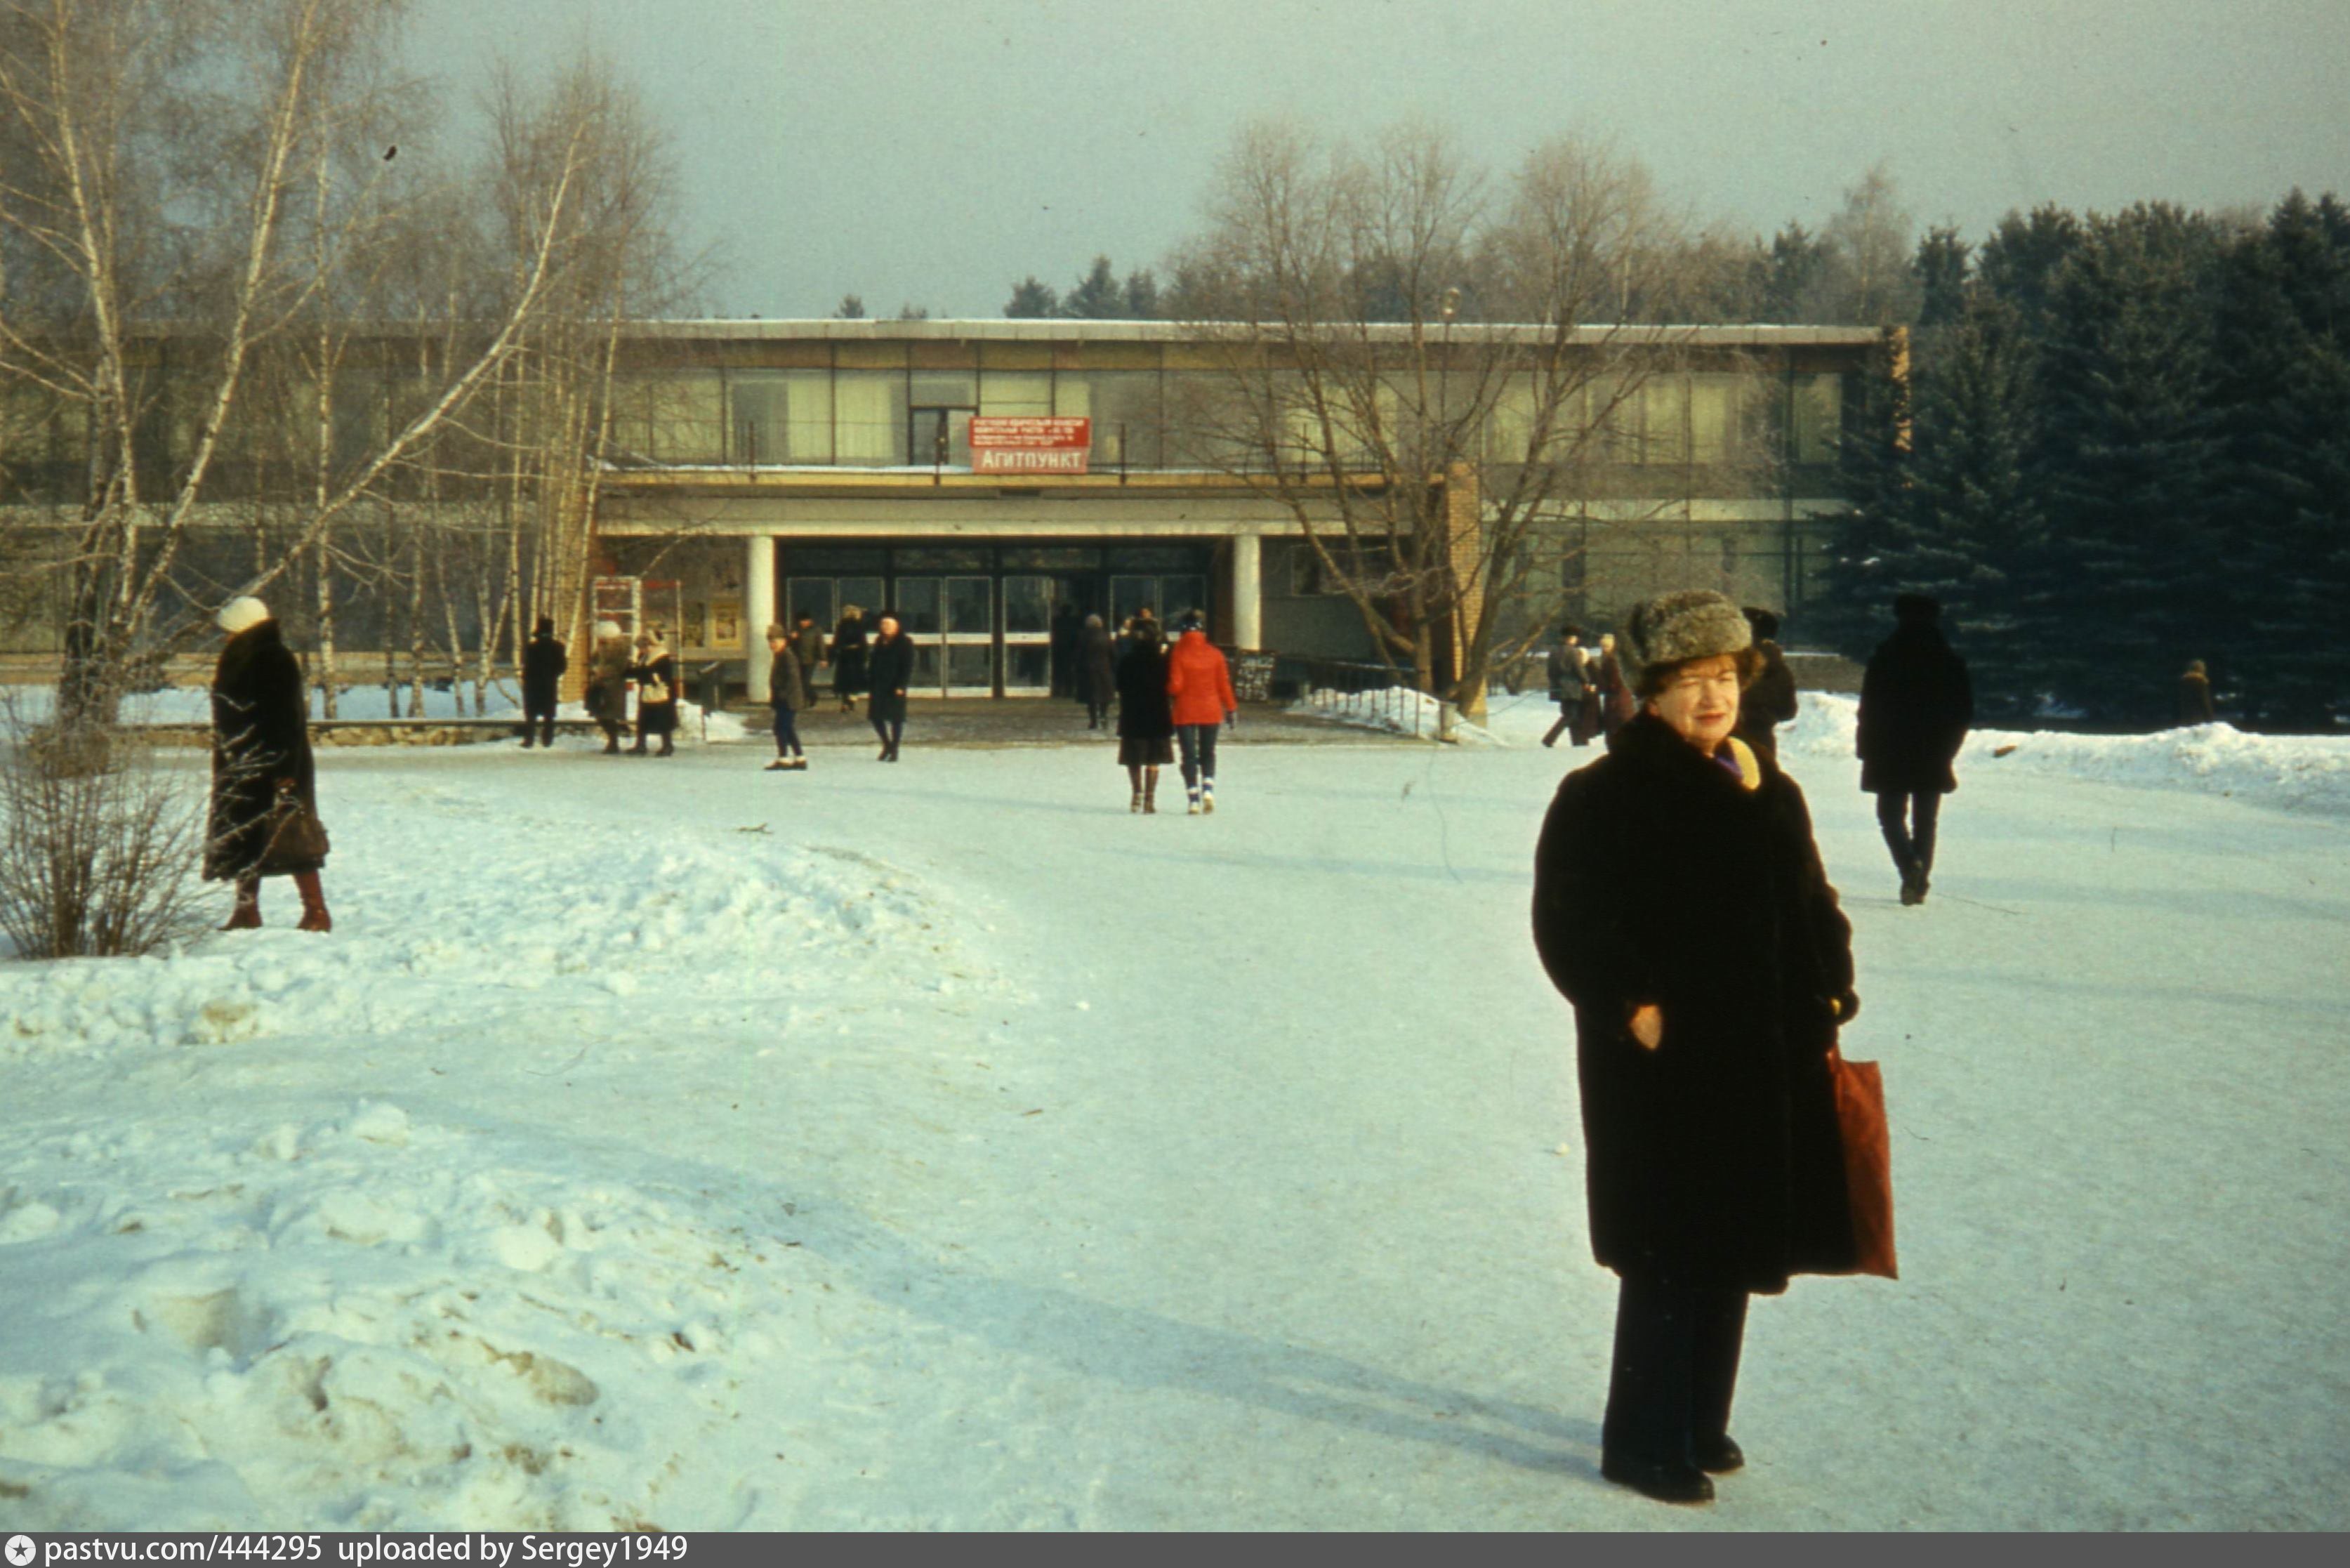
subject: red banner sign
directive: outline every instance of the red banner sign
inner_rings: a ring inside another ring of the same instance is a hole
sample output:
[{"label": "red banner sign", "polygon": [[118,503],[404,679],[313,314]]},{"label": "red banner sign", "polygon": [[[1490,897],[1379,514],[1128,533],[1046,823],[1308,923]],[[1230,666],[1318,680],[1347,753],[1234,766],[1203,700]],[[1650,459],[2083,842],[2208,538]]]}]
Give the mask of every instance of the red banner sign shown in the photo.
[{"label": "red banner sign", "polygon": [[1087,474],[1090,450],[1090,418],[1080,416],[975,416],[968,422],[973,472],[1019,474],[1055,473]]}]

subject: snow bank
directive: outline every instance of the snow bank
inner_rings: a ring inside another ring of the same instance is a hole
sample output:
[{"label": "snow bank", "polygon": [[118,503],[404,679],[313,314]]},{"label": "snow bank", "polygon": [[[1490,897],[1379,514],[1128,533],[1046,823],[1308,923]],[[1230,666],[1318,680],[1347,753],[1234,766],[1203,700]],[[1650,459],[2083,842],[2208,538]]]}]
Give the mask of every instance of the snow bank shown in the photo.
[{"label": "snow bank", "polygon": [[901,955],[919,955],[922,987],[931,989],[942,923],[924,894],[887,864],[812,848],[785,849],[749,833],[723,847],[702,840],[592,842],[519,826],[442,862],[452,870],[390,880],[362,874],[366,905],[341,916],[332,943],[277,927],[161,957],[0,966],[0,1056],[213,1046],[293,1032],[357,1036],[399,1033],[455,1008],[494,1009],[529,993],[603,1002],[635,995],[642,982],[724,972],[731,993],[752,997],[788,994],[816,985],[826,965],[877,963],[894,971]]},{"label": "snow bank", "polygon": [[[1287,711],[1386,733],[1435,740],[1442,727],[1441,703],[1437,699],[1409,688],[1396,687],[1348,693],[1316,688],[1291,704]],[[1489,730],[1454,715],[1451,738],[1461,744],[1506,744]]]},{"label": "snow bank", "polygon": [[[470,681],[463,684],[464,709],[459,707],[459,692],[426,688],[421,715],[410,707],[408,687],[400,687],[400,719],[477,717],[521,722],[520,693],[504,681],[494,681],[489,688],[487,711],[475,711]],[[211,722],[209,691],[202,687],[173,687],[131,696],[123,702],[120,717],[130,724],[203,724]],[[701,705],[681,701],[679,735],[682,741],[729,744],[755,737],[739,716],[721,711],[705,715]],[[338,694],[337,718],[347,720],[382,720],[392,718],[390,691],[379,684],[343,687]],[[26,722],[42,722],[53,709],[54,690],[46,686],[9,687],[0,693],[0,702]],[[307,692],[312,718],[324,718],[324,692],[314,684]],[[589,717],[582,702],[563,703],[558,710],[561,718],[584,721]]]},{"label": "snow bank", "polygon": [[0,1312],[12,1330],[0,1345],[0,1490],[18,1528],[387,1528],[623,1529],[652,1526],[648,1491],[666,1473],[694,1463],[704,1429],[733,1416],[731,1360],[814,1356],[813,1329],[792,1306],[808,1256],[785,1245],[788,1209],[756,1211],[578,1174],[577,1154],[536,1147],[526,1128],[435,1126],[388,1103],[359,1103],[333,1119],[190,1141],[130,1125],[24,1141],[0,1185]]},{"label": "snow bank", "polygon": [[[1988,729],[1971,732],[1960,754],[1960,767],[2091,779],[2141,787],[2189,789],[2296,808],[2350,813],[2350,738],[2253,735],[2222,722],[2140,735],[2106,736]],[[1782,751],[1851,763],[1855,757],[1858,700],[1844,695],[1804,692],[1796,721],[1780,730]]]}]

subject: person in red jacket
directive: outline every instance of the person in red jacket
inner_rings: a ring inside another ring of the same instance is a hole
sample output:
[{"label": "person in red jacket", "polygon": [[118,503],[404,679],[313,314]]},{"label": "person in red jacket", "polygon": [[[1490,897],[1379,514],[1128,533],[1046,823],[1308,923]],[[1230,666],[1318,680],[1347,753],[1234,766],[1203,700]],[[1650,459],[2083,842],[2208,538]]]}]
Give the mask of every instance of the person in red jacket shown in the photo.
[{"label": "person in red jacket", "polygon": [[1187,814],[1197,815],[1214,811],[1215,748],[1219,726],[1235,720],[1237,704],[1224,656],[1208,639],[1197,612],[1186,616],[1178,627],[1180,634],[1168,659],[1167,690],[1170,695],[1187,794]]}]

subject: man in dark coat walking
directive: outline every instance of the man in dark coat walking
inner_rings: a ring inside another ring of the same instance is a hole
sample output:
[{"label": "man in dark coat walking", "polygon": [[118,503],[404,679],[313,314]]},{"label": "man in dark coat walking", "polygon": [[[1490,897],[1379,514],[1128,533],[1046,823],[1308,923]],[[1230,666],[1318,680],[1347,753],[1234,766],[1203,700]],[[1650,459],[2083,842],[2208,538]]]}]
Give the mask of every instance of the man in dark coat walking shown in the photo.
[{"label": "man in dark coat walking", "polygon": [[883,611],[879,617],[879,634],[870,646],[867,670],[872,688],[868,708],[868,720],[883,747],[877,761],[897,763],[908,713],[908,692],[911,685],[914,662],[913,646],[894,612]]},{"label": "man in dark coat walking", "polygon": [[1098,730],[1104,725],[1118,691],[1116,670],[1116,653],[1111,637],[1099,614],[1088,614],[1083,623],[1083,649],[1079,670],[1079,696],[1088,708],[1088,730]]},{"label": "man in dark coat walking", "polygon": [[522,677],[525,717],[523,748],[532,747],[536,727],[541,746],[553,747],[560,679],[568,668],[566,646],[555,637],[555,622],[551,617],[541,617],[524,651]]},{"label": "man in dark coat walking", "polygon": [[1560,710],[1559,717],[1542,740],[1545,747],[1554,746],[1561,732],[1572,732],[1572,743],[1577,747],[1587,744],[1590,735],[1579,723],[1585,696],[1589,688],[1588,651],[1581,647],[1581,628],[1567,625],[1559,631],[1557,643],[1546,658],[1548,695]]},{"label": "man in dark coat walking", "polygon": [[1548,974],[1574,1006],[1591,1245],[1596,1261],[1621,1276],[1613,1372],[1603,1434],[1603,1474],[1661,1501],[1697,1502],[1713,1495],[1706,1472],[1733,1470],[1743,1459],[1727,1430],[1749,1293],[1779,1293],[1794,1273],[1849,1271],[1856,1260],[1827,1058],[1840,1023],[1856,1013],[1848,926],[1823,871],[1803,794],[1794,781],[1732,735],[1740,684],[1752,678],[1749,629],[1734,605],[1718,593],[1668,594],[1634,609],[1623,642],[1640,711],[1608,738],[1607,755],[1565,778],[1544,821],[1534,864],[1534,939]]},{"label": "man in dark coat walking", "polygon": [[1794,720],[1798,711],[1798,690],[1776,639],[1780,625],[1777,616],[1766,609],[1750,607],[1741,612],[1748,621],[1754,639],[1752,646],[1761,664],[1752,686],[1742,695],[1737,734],[1760,752],[1776,761],[1775,726]]},{"label": "man in dark coat walking", "polygon": [[319,879],[324,856],[289,855],[283,843],[271,842],[285,816],[279,799],[287,795],[316,815],[315,768],[307,731],[308,715],[301,670],[265,603],[242,596],[223,607],[215,620],[228,636],[217,665],[211,694],[213,729],[212,788],[203,863],[205,878],[234,883],[234,909],[224,930],[260,928],[259,884],[265,876],[292,876],[303,901],[302,931],[328,932],[333,929]]},{"label": "man in dark coat walking", "polygon": [[1952,764],[1973,719],[1971,687],[1965,661],[1951,649],[1939,626],[1940,605],[1929,596],[1905,592],[1894,599],[1898,628],[1874,652],[1866,668],[1859,707],[1856,751],[1863,763],[1861,789],[1875,795],[1881,831],[1901,877],[1901,902],[1908,907],[1926,899],[1935,852],[1940,796],[1957,788]]},{"label": "man in dark coat walking", "polygon": [[767,627],[767,644],[771,652],[769,688],[776,756],[765,771],[806,771],[807,762],[796,732],[796,715],[812,703],[812,696],[805,679],[793,637],[780,622]]}]

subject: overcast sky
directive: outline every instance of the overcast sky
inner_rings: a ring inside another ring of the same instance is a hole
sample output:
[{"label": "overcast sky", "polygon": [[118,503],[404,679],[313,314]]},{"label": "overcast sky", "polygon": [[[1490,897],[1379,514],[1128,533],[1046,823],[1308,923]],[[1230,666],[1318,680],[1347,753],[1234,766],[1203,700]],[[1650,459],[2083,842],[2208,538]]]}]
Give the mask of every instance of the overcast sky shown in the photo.
[{"label": "overcast sky", "polygon": [[1766,234],[1792,216],[1817,228],[1864,170],[1884,160],[1919,223],[1951,222],[1977,239],[2006,211],[2050,201],[2084,210],[2158,198],[2204,207],[2272,201],[2293,188],[2350,191],[2350,0],[416,0],[412,33],[421,59],[463,92],[499,52],[527,65],[587,38],[632,78],[675,144],[690,242],[720,247],[710,306],[723,315],[824,316],[849,291],[879,316],[911,302],[940,315],[993,317],[1027,272],[1066,289],[1099,251],[1127,268],[1157,262],[1192,226],[1212,163],[1243,120],[1280,112],[1351,136],[1411,113],[1451,126],[1498,171],[1543,138],[1575,128],[1611,134],[1692,212]]}]

